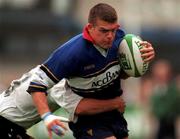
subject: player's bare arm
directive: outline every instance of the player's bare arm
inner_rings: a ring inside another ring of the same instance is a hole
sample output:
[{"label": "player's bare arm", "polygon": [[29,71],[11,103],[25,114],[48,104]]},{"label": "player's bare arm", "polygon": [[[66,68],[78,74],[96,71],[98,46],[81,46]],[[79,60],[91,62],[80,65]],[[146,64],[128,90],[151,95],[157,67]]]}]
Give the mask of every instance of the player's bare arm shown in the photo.
[{"label": "player's bare arm", "polygon": [[105,100],[101,100],[85,98],[80,101],[76,109],[75,114],[78,115],[91,115],[95,114],[109,111],[114,110],[116,109],[122,113],[124,112],[125,108],[125,103],[124,99],[120,96],[121,97],[117,97],[113,99]]},{"label": "player's bare arm", "polygon": [[43,114],[50,111],[49,107],[48,106],[47,99],[45,93],[41,92],[35,92],[31,93],[31,94],[33,98],[34,104],[35,104],[40,115],[44,115]]},{"label": "player's bare arm", "polygon": [[[50,115],[50,111],[47,100],[46,94],[42,92],[34,92],[32,93],[31,93],[34,103],[41,117],[43,118],[48,130],[48,133],[50,137],[50,139],[52,139],[52,127],[55,126],[59,125],[61,127],[65,130],[67,130],[67,129],[63,123],[58,119],[59,118],[53,115]],[[63,131],[61,134],[64,135]]]}]

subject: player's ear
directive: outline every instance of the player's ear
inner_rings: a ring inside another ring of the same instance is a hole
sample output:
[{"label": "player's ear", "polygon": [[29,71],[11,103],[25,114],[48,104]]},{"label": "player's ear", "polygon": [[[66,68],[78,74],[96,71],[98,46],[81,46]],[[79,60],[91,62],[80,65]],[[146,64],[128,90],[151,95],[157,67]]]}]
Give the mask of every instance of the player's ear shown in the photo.
[{"label": "player's ear", "polygon": [[91,33],[91,32],[94,27],[92,23],[88,23],[87,26],[88,31]]}]

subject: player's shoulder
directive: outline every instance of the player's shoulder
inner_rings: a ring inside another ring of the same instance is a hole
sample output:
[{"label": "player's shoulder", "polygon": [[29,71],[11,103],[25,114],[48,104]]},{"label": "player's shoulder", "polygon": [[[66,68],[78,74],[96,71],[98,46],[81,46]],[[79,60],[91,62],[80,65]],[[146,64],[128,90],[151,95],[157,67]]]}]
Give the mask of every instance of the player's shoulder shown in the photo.
[{"label": "player's shoulder", "polygon": [[75,36],[70,39],[60,46],[59,48],[64,49],[68,49],[72,47],[73,48],[76,46],[81,46],[79,44],[83,43],[83,38],[82,34],[79,34]]},{"label": "player's shoulder", "polygon": [[118,48],[120,43],[123,39],[124,35],[125,37],[125,33],[122,29],[118,29],[116,32],[115,38],[113,43],[114,45],[112,46],[116,46],[114,47]]},{"label": "player's shoulder", "polygon": [[119,28],[116,32],[116,38],[123,38],[125,35],[125,31],[123,29]]},{"label": "player's shoulder", "polygon": [[70,55],[68,56],[73,57],[75,56],[76,58],[80,57],[89,51],[89,48],[92,48],[93,43],[88,41],[89,40],[84,39],[83,34],[80,34],[76,36],[71,39],[61,47],[64,47],[61,49],[66,49]]}]

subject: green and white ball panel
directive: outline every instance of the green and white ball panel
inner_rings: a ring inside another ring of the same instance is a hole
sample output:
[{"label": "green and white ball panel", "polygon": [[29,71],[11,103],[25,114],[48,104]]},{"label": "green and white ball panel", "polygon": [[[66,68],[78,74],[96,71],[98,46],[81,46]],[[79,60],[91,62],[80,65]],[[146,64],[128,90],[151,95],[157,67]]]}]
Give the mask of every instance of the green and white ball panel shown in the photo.
[{"label": "green and white ball panel", "polygon": [[142,42],[142,40],[136,36],[132,34],[128,34],[126,35],[125,35],[121,43],[120,44],[119,48],[120,58],[120,63],[123,70],[130,76],[134,77],[138,77],[142,75],[147,71],[148,67],[148,63],[144,62],[141,56],[141,52],[140,51],[142,48],[142,46],[140,46],[140,42]]},{"label": "green and white ball panel", "polygon": [[[124,40],[121,42],[120,49],[120,64],[122,68],[127,74],[133,76],[131,75],[135,75],[135,70],[131,70],[134,69],[135,69],[135,67],[133,63],[133,57],[131,55],[127,55],[130,54],[131,53],[129,48],[124,46],[128,45],[127,44],[126,40]],[[126,53],[124,53],[125,51]],[[127,52],[128,54],[126,54]]]}]

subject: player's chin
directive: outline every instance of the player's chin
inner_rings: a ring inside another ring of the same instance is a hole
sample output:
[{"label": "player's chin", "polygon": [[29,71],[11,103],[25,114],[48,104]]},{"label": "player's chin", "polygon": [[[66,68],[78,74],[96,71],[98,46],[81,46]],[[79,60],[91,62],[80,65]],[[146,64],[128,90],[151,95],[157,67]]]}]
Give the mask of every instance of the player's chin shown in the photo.
[{"label": "player's chin", "polygon": [[103,47],[105,49],[111,48],[112,47],[112,43],[106,43],[108,44],[104,44]]}]

